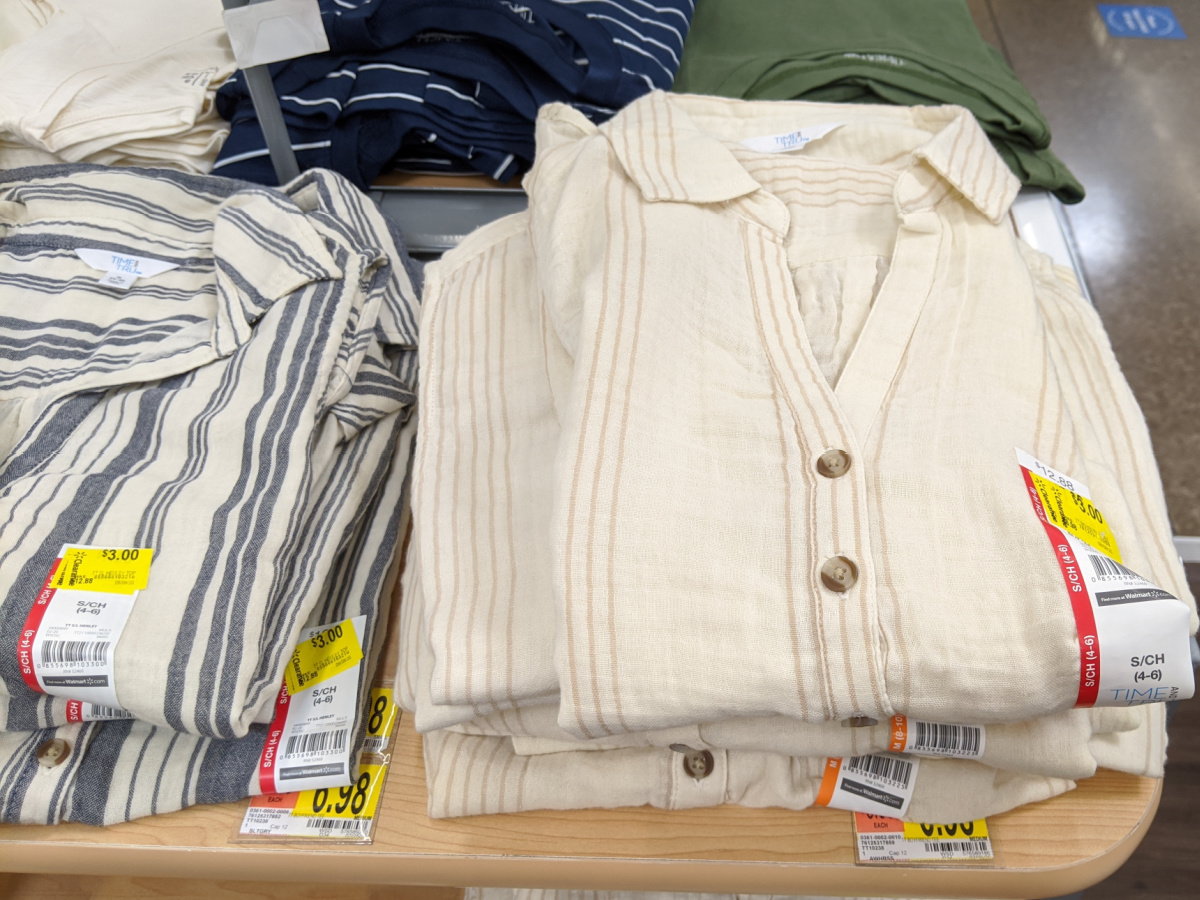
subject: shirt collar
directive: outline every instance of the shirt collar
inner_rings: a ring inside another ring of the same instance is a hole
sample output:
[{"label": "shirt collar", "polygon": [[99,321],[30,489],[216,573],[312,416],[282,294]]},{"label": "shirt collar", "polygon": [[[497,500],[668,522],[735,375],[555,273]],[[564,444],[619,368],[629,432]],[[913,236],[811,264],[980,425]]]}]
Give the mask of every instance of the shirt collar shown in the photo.
[{"label": "shirt collar", "polygon": [[227,298],[235,296],[247,323],[255,322],[272,304],[314,281],[340,278],[344,273],[331,254],[331,249],[290,195],[297,181],[283,190],[252,188],[233,194],[222,203],[214,228],[213,250],[219,292]]},{"label": "shirt collar", "polygon": [[721,115],[752,126],[757,115],[777,115],[782,106],[827,107],[826,120],[889,116],[900,126],[917,127],[932,133],[930,140],[910,152],[913,165],[924,162],[994,223],[1000,222],[1021,186],[968,110],[953,106],[908,108],[770,101],[743,101],[669,94],[657,90],[636,100],[600,128],[629,177],[647,200],[710,203],[732,200],[761,188],[719,138],[699,128],[689,110],[701,115]]}]

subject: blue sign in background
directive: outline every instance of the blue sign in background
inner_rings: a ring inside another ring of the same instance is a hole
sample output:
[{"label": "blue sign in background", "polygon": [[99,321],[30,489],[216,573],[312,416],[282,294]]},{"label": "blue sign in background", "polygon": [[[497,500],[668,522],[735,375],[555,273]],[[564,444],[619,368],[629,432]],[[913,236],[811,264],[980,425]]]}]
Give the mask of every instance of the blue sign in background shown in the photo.
[{"label": "blue sign in background", "polygon": [[1186,39],[1186,34],[1169,7],[1157,6],[1099,4],[1098,9],[1110,34],[1116,37],[1125,37],[1176,40]]}]

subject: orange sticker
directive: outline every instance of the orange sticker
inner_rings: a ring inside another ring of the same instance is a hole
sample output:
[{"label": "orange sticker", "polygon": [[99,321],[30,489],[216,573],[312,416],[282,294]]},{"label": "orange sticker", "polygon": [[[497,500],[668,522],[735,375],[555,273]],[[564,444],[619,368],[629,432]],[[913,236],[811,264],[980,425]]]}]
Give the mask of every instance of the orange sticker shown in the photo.
[{"label": "orange sticker", "polygon": [[814,804],[820,806],[827,806],[832,798],[837,781],[842,762],[842,758],[828,758],[822,781]]}]

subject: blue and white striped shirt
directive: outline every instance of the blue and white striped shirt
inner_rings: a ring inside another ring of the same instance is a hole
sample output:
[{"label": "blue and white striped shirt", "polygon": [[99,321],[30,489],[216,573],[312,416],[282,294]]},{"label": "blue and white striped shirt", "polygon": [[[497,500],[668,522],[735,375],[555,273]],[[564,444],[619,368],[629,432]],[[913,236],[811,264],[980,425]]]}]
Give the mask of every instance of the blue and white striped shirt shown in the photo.
[{"label": "blue and white striped shirt", "polygon": [[[419,158],[424,168],[459,170],[466,167],[505,181],[527,168],[533,158],[533,123],[540,105],[566,101],[597,122],[650,90],[672,86],[693,11],[693,0],[450,0],[434,3],[399,0],[322,0],[321,9],[331,51],[272,66],[272,75],[300,166],[320,165],[336,168],[365,188],[392,159]],[[213,171],[266,183],[275,182],[268,155],[243,78],[235,75],[218,92],[218,109],[234,126]]]}]

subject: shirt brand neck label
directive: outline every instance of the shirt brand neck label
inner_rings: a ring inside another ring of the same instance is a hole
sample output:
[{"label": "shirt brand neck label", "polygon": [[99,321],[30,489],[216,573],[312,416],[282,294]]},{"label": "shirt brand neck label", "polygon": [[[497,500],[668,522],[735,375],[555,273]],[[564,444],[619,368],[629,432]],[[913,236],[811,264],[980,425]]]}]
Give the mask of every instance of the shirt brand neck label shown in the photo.
[{"label": "shirt brand neck label", "polygon": [[814,805],[894,817],[904,817],[911,800],[920,763],[918,758],[889,754],[875,754],[863,756],[828,759]]},{"label": "shirt brand neck label", "polygon": [[153,550],[146,548],[121,548],[66,544],[60,551],[28,615],[17,646],[18,663],[25,681],[30,690],[70,699],[68,715],[72,722],[130,717],[118,704],[114,675],[114,652],[140,591],[148,585]]},{"label": "shirt brand neck label", "polygon": [[1017,448],[1017,458],[1030,500],[1055,553],[1070,599],[1076,623],[1080,655],[1080,679],[1076,707],[1128,706],[1190,698],[1195,690],[1189,643],[1189,613],[1185,604],[1123,565],[1116,540],[1100,510],[1091,502],[1088,490],[1082,483],[1055,470]]},{"label": "shirt brand neck label", "polygon": [[741,141],[741,145],[755,152],[772,153],[788,152],[803,149],[809,144],[825,136],[845,123],[829,123],[809,127],[782,134],[760,136]]},{"label": "shirt brand neck label", "polygon": [[152,277],[179,267],[179,264],[155,259],[120,254],[105,250],[85,248],[76,248],[76,255],[92,268],[105,273],[97,283],[126,290],[134,284],[139,277]]},{"label": "shirt brand neck label", "polygon": [[[358,704],[359,678],[363,655],[359,637],[366,625],[366,616],[357,616],[343,621],[305,630],[288,665],[289,672],[277,698],[275,712],[260,759],[259,782],[262,793],[268,794],[347,786],[350,782],[351,743]],[[293,694],[288,685],[297,685],[301,688]]]}]

